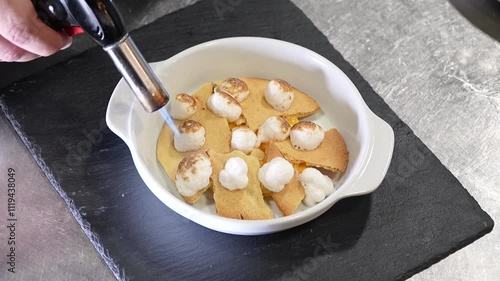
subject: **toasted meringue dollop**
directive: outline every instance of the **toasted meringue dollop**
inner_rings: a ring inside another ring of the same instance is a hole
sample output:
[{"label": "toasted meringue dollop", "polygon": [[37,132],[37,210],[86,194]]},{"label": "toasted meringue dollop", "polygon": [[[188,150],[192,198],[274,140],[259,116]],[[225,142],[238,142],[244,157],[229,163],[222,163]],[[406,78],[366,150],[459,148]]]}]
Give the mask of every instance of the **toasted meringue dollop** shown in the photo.
[{"label": "toasted meringue dollop", "polygon": [[303,187],[305,191],[305,197],[302,201],[308,206],[312,206],[322,201],[329,195],[333,193],[335,189],[333,182],[328,176],[324,175],[318,170],[314,168],[307,168],[299,175],[299,181]]},{"label": "toasted meringue dollop", "polygon": [[212,173],[212,166],[209,157],[201,153],[196,154],[191,154],[187,156],[179,163],[177,171],[175,178],[175,183],[178,190],[181,195],[186,197],[190,197],[195,195],[199,191],[207,187],[209,184],[210,177]]},{"label": "toasted meringue dollop", "polygon": [[253,131],[246,127],[238,127],[232,131],[231,146],[231,150],[237,150],[241,151],[246,154],[250,153],[253,149],[259,145],[257,135]]},{"label": "toasted meringue dollop", "polygon": [[179,120],[184,120],[188,119],[193,116],[196,112],[198,105],[197,100],[193,97],[185,93],[181,93],[176,96],[172,101],[170,106],[170,113],[173,118]]},{"label": "toasted meringue dollop", "polygon": [[243,102],[249,95],[250,94],[249,89],[246,83],[243,81],[237,78],[229,78],[225,80],[218,86],[217,91],[220,91],[225,92],[229,94],[235,98],[239,103]]},{"label": "toasted meringue dollop", "polygon": [[282,117],[272,116],[265,120],[263,124],[260,127],[258,133],[258,140],[259,144],[264,142],[268,142],[272,140],[277,141],[282,141],[289,137],[291,125]]},{"label": "toasted meringue dollop", "polygon": [[248,175],[248,167],[246,163],[242,158],[238,157],[233,157],[228,159],[223,170],[220,171],[219,176],[219,181],[223,187],[231,191],[245,188],[248,184],[249,180]]},{"label": "toasted meringue dollop", "polygon": [[203,126],[199,123],[193,120],[189,120],[180,124],[178,128],[179,134],[174,135],[174,146],[176,150],[180,152],[195,151],[201,148],[205,143],[205,130]]},{"label": "toasted meringue dollop", "polygon": [[313,122],[305,121],[300,121],[291,128],[290,133],[290,139],[291,143],[294,148],[299,150],[308,151],[316,149],[321,144],[325,137],[325,133],[322,127],[317,124]]},{"label": "toasted meringue dollop", "polygon": [[242,108],[238,101],[234,97],[229,94],[225,92],[220,91],[216,91],[208,98],[207,103],[208,108],[215,114],[218,116],[226,118],[230,122],[234,122],[238,120],[242,112]]},{"label": "toasted meringue dollop", "polygon": [[285,81],[278,79],[274,79],[269,82],[265,90],[265,98],[268,104],[276,110],[281,111],[285,111],[289,109],[294,99],[293,87]]},{"label": "toasted meringue dollop", "polygon": [[280,192],[284,187],[287,184],[291,181],[295,173],[293,166],[290,162],[281,157],[276,157],[269,162],[265,164],[260,168],[258,176],[259,180],[264,186],[264,187],[273,192]]}]

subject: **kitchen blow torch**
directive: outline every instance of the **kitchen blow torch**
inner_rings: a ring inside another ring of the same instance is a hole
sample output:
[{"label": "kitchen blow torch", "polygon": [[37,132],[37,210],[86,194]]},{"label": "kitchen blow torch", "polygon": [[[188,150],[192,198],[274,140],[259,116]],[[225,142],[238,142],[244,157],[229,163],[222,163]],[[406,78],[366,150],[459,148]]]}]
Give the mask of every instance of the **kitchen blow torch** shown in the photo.
[{"label": "kitchen blow torch", "polygon": [[38,15],[41,20],[55,30],[62,30],[71,36],[85,33],[101,46],[108,54],[146,111],[153,112],[165,107],[169,100],[169,95],[140,52],[126,30],[121,15],[111,0],[32,0]]}]

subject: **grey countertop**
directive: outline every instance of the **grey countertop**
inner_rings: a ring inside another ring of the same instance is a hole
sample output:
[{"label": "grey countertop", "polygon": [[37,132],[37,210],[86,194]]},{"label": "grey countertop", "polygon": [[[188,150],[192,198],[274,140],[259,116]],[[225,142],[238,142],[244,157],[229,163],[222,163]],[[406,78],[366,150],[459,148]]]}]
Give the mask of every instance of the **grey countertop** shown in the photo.
[{"label": "grey countertop", "polygon": [[[500,75],[500,45],[497,41],[500,22],[500,8],[497,2],[483,0],[469,4],[464,0],[385,1],[293,0],[328,38],[331,42],[362,75],[459,180],[496,222],[500,222]],[[19,245],[17,274],[6,273],[3,253],[1,260],[0,280],[114,280],[112,275],[74,219],[64,203],[42,173],[6,120],[0,117],[0,181],[5,183],[7,167],[16,168],[19,227],[17,237]],[[411,278],[413,280],[497,280],[500,275],[500,263],[494,262],[500,254],[500,232],[496,227],[492,233]],[[194,1],[163,1],[153,7],[144,7],[129,26],[136,27]],[[1,199],[0,210],[6,210],[6,200]],[[6,243],[0,243],[1,253],[6,252]],[[3,238],[5,227],[3,218],[0,225]],[[73,53],[59,54],[60,60]],[[130,8],[123,13],[137,13]],[[7,79],[1,79],[0,84],[7,83]],[[155,10],[153,16],[146,10]],[[6,212],[0,212],[1,218]]]}]

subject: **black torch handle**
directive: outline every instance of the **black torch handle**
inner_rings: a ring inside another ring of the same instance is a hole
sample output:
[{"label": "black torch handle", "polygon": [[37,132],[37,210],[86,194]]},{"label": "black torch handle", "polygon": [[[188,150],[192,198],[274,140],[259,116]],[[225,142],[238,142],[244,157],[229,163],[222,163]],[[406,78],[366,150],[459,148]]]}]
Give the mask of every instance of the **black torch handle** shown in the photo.
[{"label": "black torch handle", "polygon": [[108,47],[118,42],[125,37],[127,33],[124,26],[122,18],[111,0],[32,0],[38,15],[40,19],[55,30],[61,30],[70,27],[80,27],[102,47]]}]

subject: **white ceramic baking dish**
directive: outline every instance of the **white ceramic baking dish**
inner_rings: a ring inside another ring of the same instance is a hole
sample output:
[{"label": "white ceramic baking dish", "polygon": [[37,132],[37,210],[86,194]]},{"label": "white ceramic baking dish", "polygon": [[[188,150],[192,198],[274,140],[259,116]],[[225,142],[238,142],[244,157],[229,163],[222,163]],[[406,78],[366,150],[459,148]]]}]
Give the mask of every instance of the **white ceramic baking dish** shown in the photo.
[{"label": "white ceramic baking dish", "polygon": [[387,171],[392,155],[394,143],[394,133],[390,126],[370,111],[355,86],[341,70],[329,61],[316,53],[297,45],[282,41],[271,39],[248,37],[237,37],[217,40],[198,45],[182,52],[165,61],[151,64],[169,93],[173,95],[182,92],[192,93],[205,82],[221,80],[230,77],[255,77],[271,79],[276,78],[284,79],[297,88],[309,94],[320,104],[322,110],[306,119],[315,121],[327,129],[334,127],[338,129],[344,137],[350,154],[350,159],[346,172],[340,177],[335,178],[337,191],[318,204],[309,208],[301,205],[294,215],[282,217],[275,205],[271,202],[276,218],[268,220],[250,221],[224,218],[216,214],[213,200],[207,195],[194,205],[189,205],[183,201],[156,157],[156,149],[158,137],[164,122],[159,113],[146,113],[122,79],[115,88],[108,106],[106,120],[110,129],[125,141],[131,152],[135,166],[145,183],[158,199],[177,213],[194,222],[214,230],[231,234],[252,235],[271,233],[291,228],[309,221],[321,215],[340,199],[372,192],[380,185]]}]

